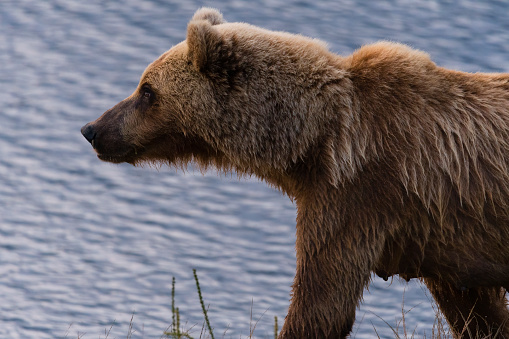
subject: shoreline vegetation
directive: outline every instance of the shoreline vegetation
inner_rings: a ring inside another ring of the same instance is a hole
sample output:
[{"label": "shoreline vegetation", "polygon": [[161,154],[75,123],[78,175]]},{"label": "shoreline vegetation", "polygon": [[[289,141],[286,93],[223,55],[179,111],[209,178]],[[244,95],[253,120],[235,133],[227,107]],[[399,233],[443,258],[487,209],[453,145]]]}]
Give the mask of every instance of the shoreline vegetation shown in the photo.
[{"label": "shoreline vegetation", "polygon": [[[193,325],[186,329],[181,322],[179,308],[175,303],[175,277],[172,278],[171,305],[172,317],[172,323],[161,335],[160,339],[215,339],[214,330],[210,323],[208,316],[208,309],[205,305],[196,269],[193,269],[193,274],[200,303],[204,319],[198,336],[193,336],[192,332],[196,325]],[[433,300],[430,300],[435,314],[435,318],[430,335],[424,331],[422,334],[417,332],[417,326],[413,329],[408,328],[406,322],[406,315],[412,311],[413,307],[409,309],[405,310],[404,305],[405,300],[403,295],[401,310],[401,316],[394,325],[377,316],[381,320],[391,329],[395,339],[452,339],[453,335],[450,331],[447,323],[441,314]],[[239,339],[255,339],[254,332],[258,323],[265,314],[265,311],[253,325],[252,306],[251,311],[249,333],[248,337],[243,337],[239,336]],[[481,336],[468,332],[468,327],[463,334],[466,338],[479,339],[495,339],[499,337],[497,332],[488,336]],[[278,317],[274,315],[274,330],[272,334],[265,334],[261,338],[277,338],[279,332]],[[132,339],[136,331],[134,329],[134,313],[131,317],[126,338]],[[379,334],[377,329],[373,324],[373,333],[377,339],[387,338],[387,336]],[[109,339],[110,332],[114,325],[114,324],[104,330],[105,339]],[[77,339],[85,339],[85,333],[77,333]],[[67,330],[64,338],[68,338],[72,323]],[[226,338],[228,329],[227,327],[224,332],[220,338]],[[349,338],[356,338],[357,332],[353,331]]]},{"label": "shoreline vegetation", "polygon": [[[181,327],[180,318],[180,313],[179,309],[175,304],[175,277],[172,278],[172,324],[167,331],[164,332],[162,338],[177,339],[196,339],[190,335],[190,330],[193,328],[186,330]],[[215,339],[214,332],[208,317],[208,307],[205,306],[196,269],[193,269],[193,274],[200,303],[204,319],[199,337],[196,338],[200,339],[204,339],[206,338]],[[265,313],[263,313],[253,326],[252,321],[252,310],[251,312],[251,320],[250,324],[249,335],[247,338],[254,338],[254,331],[259,320],[263,317]],[[274,318],[274,338],[277,339],[278,331],[278,319],[276,315]],[[227,328],[221,338],[224,338],[228,329]]]}]

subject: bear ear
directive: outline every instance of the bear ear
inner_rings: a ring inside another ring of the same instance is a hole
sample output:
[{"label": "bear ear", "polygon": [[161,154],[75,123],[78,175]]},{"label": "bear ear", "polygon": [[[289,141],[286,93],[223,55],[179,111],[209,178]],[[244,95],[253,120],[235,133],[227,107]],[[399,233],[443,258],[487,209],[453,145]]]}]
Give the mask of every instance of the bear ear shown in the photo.
[{"label": "bear ear", "polygon": [[191,21],[204,20],[208,21],[212,25],[216,25],[220,24],[225,23],[225,22],[221,13],[217,9],[204,7],[195,12],[194,16],[192,17]]},{"label": "bear ear", "polygon": [[211,23],[208,19],[206,20],[193,20],[188,24],[187,33],[188,56],[189,60],[197,70],[203,72],[212,70],[213,67],[221,57],[224,43],[223,39],[219,32]]}]

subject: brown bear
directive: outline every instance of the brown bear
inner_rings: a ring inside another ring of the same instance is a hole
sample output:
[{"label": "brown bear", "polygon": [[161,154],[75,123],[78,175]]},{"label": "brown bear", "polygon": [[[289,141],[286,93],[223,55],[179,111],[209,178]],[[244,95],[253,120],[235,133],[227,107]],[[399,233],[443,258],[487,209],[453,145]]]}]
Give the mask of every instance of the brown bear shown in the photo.
[{"label": "brown bear", "polygon": [[200,9],[188,24],[186,40],[173,47],[148,66],[133,94],[81,129],[82,133],[92,145],[101,160],[118,163],[162,162],[180,166],[192,161],[204,167],[211,166],[257,176],[285,192],[297,204],[296,248],[297,266],[290,307],[279,338],[344,338],[351,332],[358,304],[373,272],[386,279],[396,274],[406,279],[419,278],[428,286],[456,337],[487,336],[498,334],[498,338],[509,338],[509,319],[505,291],[509,286],[509,74],[472,74],[448,70],[435,65],[427,54],[396,43],[382,42],[362,47],[350,56],[339,56],[329,51],[323,42],[292,34],[266,30],[243,23],[227,23],[216,9]]}]

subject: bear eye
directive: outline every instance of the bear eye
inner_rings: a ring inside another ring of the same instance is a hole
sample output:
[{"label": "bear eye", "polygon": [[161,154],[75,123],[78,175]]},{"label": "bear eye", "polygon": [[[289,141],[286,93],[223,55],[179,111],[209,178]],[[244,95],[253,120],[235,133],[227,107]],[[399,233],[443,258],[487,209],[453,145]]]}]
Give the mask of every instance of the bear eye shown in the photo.
[{"label": "bear eye", "polygon": [[154,95],[154,93],[150,87],[148,86],[143,86],[141,92],[142,97],[146,100],[150,100],[153,99]]},{"label": "bear eye", "polygon": [[147,89],[143,89],[143,97],[147,99],[150,99],[152,95],[152,94],[151,90]]}]

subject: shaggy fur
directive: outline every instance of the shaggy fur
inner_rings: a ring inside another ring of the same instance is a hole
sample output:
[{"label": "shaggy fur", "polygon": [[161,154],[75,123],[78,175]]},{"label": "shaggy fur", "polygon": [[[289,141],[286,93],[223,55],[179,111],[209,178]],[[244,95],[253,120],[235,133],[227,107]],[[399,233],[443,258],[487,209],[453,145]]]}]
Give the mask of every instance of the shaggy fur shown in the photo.
[{"label": "shaggy fur", "polygon": [[179,166],[192,160],[204,167],[210,166],[258,176],[288,194],[297,204],[297,268],[289,311],[280,338],[343,338],[350,333],[355,317],[355,310],[373,271],[384,279],[397,274],[406,279],[419,278],[427,284],[457,337],[498,333],[500,338],[509,338],[509,315],[504,294],[509,282],[509,74],[471,74],[453,71],[436,66],[425,53],[394,43],[383,42],[363,47],[350,56],[342,57],[329,52],[324,43],[301,36],[269,31],[243,23],[226,23],[218,11],[201,8],[189,23],[186,40],[170,49],[146,69],[135,93],[81,129],[102,160],[119,163],[165,162]]}]

